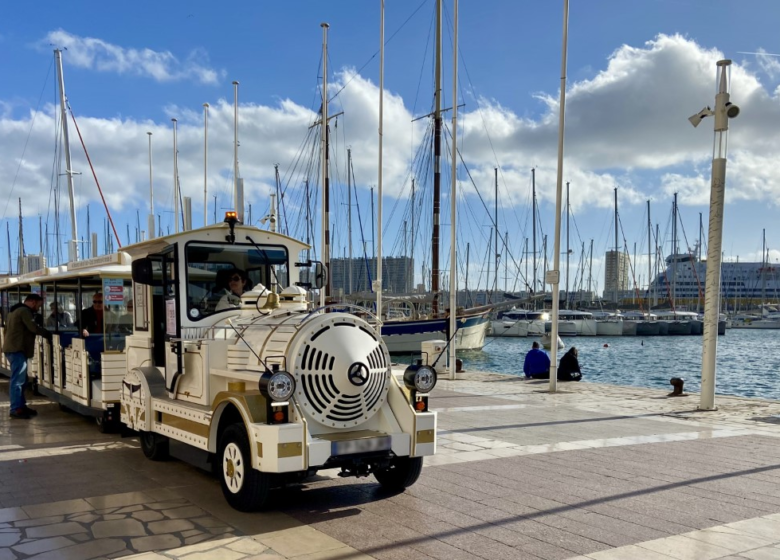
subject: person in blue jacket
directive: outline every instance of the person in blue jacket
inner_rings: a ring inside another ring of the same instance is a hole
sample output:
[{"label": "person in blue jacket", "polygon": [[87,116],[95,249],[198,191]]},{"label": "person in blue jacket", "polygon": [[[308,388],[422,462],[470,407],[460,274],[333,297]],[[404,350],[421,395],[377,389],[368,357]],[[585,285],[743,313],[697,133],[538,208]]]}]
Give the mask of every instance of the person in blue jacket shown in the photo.
[{"label": "person in blue jacket", "polygon": [[526,354],[525,358],[523,371],[527,378],[542,379],[548,379],[551,361],[547,353],[541,349],[539,343],[535,341],[532,345],[532,349]]}]

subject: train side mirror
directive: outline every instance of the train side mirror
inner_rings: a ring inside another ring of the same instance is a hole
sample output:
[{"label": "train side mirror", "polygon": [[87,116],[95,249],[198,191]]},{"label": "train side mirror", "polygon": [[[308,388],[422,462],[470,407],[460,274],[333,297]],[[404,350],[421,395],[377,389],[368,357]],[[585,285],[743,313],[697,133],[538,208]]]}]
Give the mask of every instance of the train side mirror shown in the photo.
[{"label": "train side mirror", "polygon": [[315,262],[314,279],[314,287],[317,289],[321,289],[326,285],[327,281],[327,271],[322,262]]},{"label": "train side mirror", "polygon": [[132,280],[136,283],[153,286],[162,286],[161,262],[145,257],[132,262]]}]

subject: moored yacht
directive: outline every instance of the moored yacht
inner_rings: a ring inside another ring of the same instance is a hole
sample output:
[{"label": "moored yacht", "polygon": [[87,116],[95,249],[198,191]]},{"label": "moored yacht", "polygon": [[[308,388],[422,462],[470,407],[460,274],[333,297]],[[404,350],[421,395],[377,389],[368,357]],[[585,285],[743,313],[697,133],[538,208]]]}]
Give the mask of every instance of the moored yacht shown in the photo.
[{"label": "moored yacht", "polygon": [[596,323],[596,334],[599,336],[622,336],[624,333],[624,322],[622,317],[615,313],[605,312],[601,311],[592,313]]}]

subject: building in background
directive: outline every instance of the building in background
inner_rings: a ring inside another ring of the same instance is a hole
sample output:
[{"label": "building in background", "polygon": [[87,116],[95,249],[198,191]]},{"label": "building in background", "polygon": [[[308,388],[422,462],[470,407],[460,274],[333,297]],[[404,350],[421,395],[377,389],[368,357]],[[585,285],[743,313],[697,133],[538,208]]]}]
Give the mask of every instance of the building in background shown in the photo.
[{"label": "building in background", "polygon": [[46,258],[40,254],[29,254],[31,255],[26,255],[17,259],[18,270],[18,274],[24,274],[42,269],[46,267]]},{"label": "building in background", "polygon": [[620,292],[629,289],[629,261],[628,254],[617,251],[607,251],[605,257],[605,287],[603,295],[605,300],[615,302],[619,301]]},{"label": "building in background", "polygon": [[[330,260],[331,291],[335,295],[371,291],[371,282],[376,279],[376,258],[335,258]],[[414,285],[413,279],[414,263],[411,257],[383,257],[383,293],[392,294],[412,293]]]}]

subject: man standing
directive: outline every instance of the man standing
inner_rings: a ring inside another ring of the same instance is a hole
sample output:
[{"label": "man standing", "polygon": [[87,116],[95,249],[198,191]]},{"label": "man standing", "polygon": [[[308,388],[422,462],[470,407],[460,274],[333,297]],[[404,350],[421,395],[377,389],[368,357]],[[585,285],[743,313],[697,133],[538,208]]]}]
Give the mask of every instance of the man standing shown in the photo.
[{"label": "man standing", "polygon": [[535,341],[532,345],[532,348],[526,355],[524,363],[524,373],[527,378],[544,379],[549,379],[549,371],[551,363],[548,355],[545,351],[541,349],[539,343]]},{"label": "man standing", "polygon": [[52,334],[44,328],[38,326],[33,319],[33,314],[39,311],[43,303],[42,296],[31,292],[23,302],[12,307],[7,319],[4,345],[3,350],[11,366],[11,377],[9,390],[10,402],[10,417],[20,419],[28,419],[38,413],[25,405],[24,388],[27,378],[28,360],[33,357],[34,353],[36,334],[51,340]]}]

